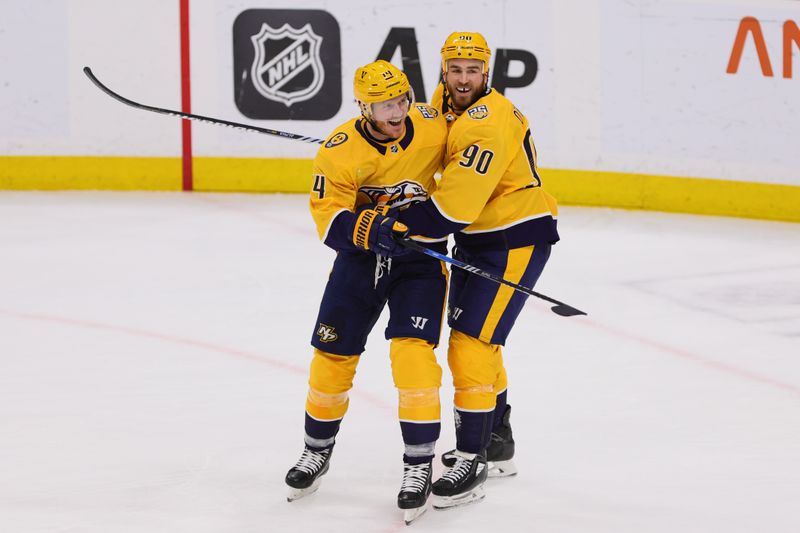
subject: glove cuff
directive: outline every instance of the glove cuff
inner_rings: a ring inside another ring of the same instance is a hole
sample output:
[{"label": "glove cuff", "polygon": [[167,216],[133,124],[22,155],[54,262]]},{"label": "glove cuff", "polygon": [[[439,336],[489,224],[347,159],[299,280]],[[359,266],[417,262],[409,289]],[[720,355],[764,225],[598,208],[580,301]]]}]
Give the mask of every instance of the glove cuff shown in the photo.
[{"label": "glove cuff", "polygon": [[356,220],[353,235],[353,242],[358,247],[369,251],[369,235],[371,227],[378,215],[376,211],[372,209],[366,209],[359,214]]}]

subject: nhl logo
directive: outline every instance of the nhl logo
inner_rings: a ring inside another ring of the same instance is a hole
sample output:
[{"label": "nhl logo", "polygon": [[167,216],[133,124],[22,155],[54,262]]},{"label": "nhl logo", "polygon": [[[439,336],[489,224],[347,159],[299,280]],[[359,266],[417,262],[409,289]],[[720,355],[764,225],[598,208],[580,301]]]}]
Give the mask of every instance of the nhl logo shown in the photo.
[{"label": "nhl logo", "polygon": [[251,70],[253,85],[260,94],[271,100],[283,103],[287,106],[313,98],[322,88],[324,81],[324,70],[320,57],[320,49],[323,39],[313,31],[309,23],[297,29],[286,23],[276,30],[264,22],[259,33],[250,37],[256,50]]},{"label": "nhl logo", "polygon": [[340,28],[336,19],[327,11],[311,9],[246,9],[237,16],[233,24],[233,94],[236,107],[246,117],[261,120],[326,120],[336,115],[342,103]]}]

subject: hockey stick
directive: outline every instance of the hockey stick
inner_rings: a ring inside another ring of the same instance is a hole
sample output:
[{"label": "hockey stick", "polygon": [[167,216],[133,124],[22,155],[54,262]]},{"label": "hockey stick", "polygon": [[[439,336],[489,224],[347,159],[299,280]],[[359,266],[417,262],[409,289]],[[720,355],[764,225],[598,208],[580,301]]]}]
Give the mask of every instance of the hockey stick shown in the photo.
[{"label": "hockey stick", "polygon": [[147,105],[139,103],[124,97],[110,89],[98,80],[89,67],[87,66],[82,69],[88,78],[102,91],[111,97],[127,105],[135,108],[149,111],[161,114],[179,117],[185,119],[221,125],[247,131],[251,131],[266,134],[313,143],[320,144],[324,143],[324,140],[292,133],[249,125],[205,116],[181,112]]},{"label": "hockey stick", "polygon": [[551,309],[556,314],[566,317],[584,315],[588,314],[564,303],[537,292],[525,286],[514,283],[494,274],[465,263],[430,249],[410,239],[401,239],[401,244],[408,248],[446,262],[452,265],[500,284],[509,286],[516,290],[549,302],[555,304]]},{"label": "hockey stick", "polygon": [[[318,144],[324,144],[324,140],[283,131],[249,125],[200,115],[181,112],[142,104],[126,98],[115,92],[100,82],[89,67],[85,66],[82,71],[103,92],[122,103],[135,108],[171,116],[230,127],[241,130],[250,131]],[[556,314],[567,317],[571,316],[586,315],[586,313],[557,300],[553,299],[524,286],[517,284],[485,271],[429,249],[409,239],[402,239],[402,244],[409,248],[446,262],[480,276],[500,284],[504,284],[524,293],[555,304],[551,309]]]}]

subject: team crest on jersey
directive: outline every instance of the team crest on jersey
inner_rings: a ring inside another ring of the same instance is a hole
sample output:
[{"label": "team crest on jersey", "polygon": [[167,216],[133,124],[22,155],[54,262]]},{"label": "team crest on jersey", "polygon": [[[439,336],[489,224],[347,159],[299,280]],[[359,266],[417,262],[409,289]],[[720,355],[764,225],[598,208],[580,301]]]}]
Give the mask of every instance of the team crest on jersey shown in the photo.
[{"label": "team crest on jersey", "polygon": [[398,184],[376,187],[363,186],[359,189],[359,193],[363,193],[369,197],[371,203],[376,204],[387,205],[391,207],[400,207],[418,201],[423,201],[427,199],[428,195],[424,187],[417,183],[409,180],[406,180]]},{"label": "team crest on jersey", "polygon": [[338,132],[332,136],[324,146],[327,148],[331,148],[338,145],[342,144],[347,141],[349,137],[346,133],[342,132]]},{"label": "team crest on jersey", "polygon": [[[259,33],[250,37],[256,50],[251,72],[254,87],[261,95],[273,101],[282,102],[287,106],[313,98],[322,88],[324,81],[324,70],[320,57],[321,37],[314,33],[309,23],[298,29],[291,26],[287,23],[276,29],[264,22]],[[297,83],[301,78],[304,83]]]},{"label": "team crest on jersey", "polygon": [[316,333],[320,338],[321,342],[325,343],[332,342],[338,339],[338,335],[335,331],[335,328],[328,326],[324,324],[320,323],[319,327]]},{"label": "team crest on jersey", "polygon": [[470,118],[477,120],[483,119],[487,117],[489,113],[488,109],[486,105],[479,105],[468,110],[468,114]]},{"label": "team crest on jersey", "polygon": [[418,103],[415,107],[419,110],[423,117],[427,119],[433,119],[437,117],[439,113],[436,109],[430,106],[419,104]]}]

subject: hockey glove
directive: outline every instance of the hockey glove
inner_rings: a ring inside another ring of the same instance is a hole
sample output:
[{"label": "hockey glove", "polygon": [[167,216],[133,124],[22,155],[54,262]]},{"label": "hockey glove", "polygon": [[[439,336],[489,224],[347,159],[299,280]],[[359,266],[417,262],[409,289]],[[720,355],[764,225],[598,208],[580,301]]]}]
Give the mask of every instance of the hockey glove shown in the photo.
[{"label": "hockey glove", "polygon": [[398,241],[408,236],[408,227],[392,218],[381,214],[382,208],[366,209],[358,213],[353,235],[353,241],[356,247],[376,253],[386,257],[392,257],[404,254],[410,251]]}]

